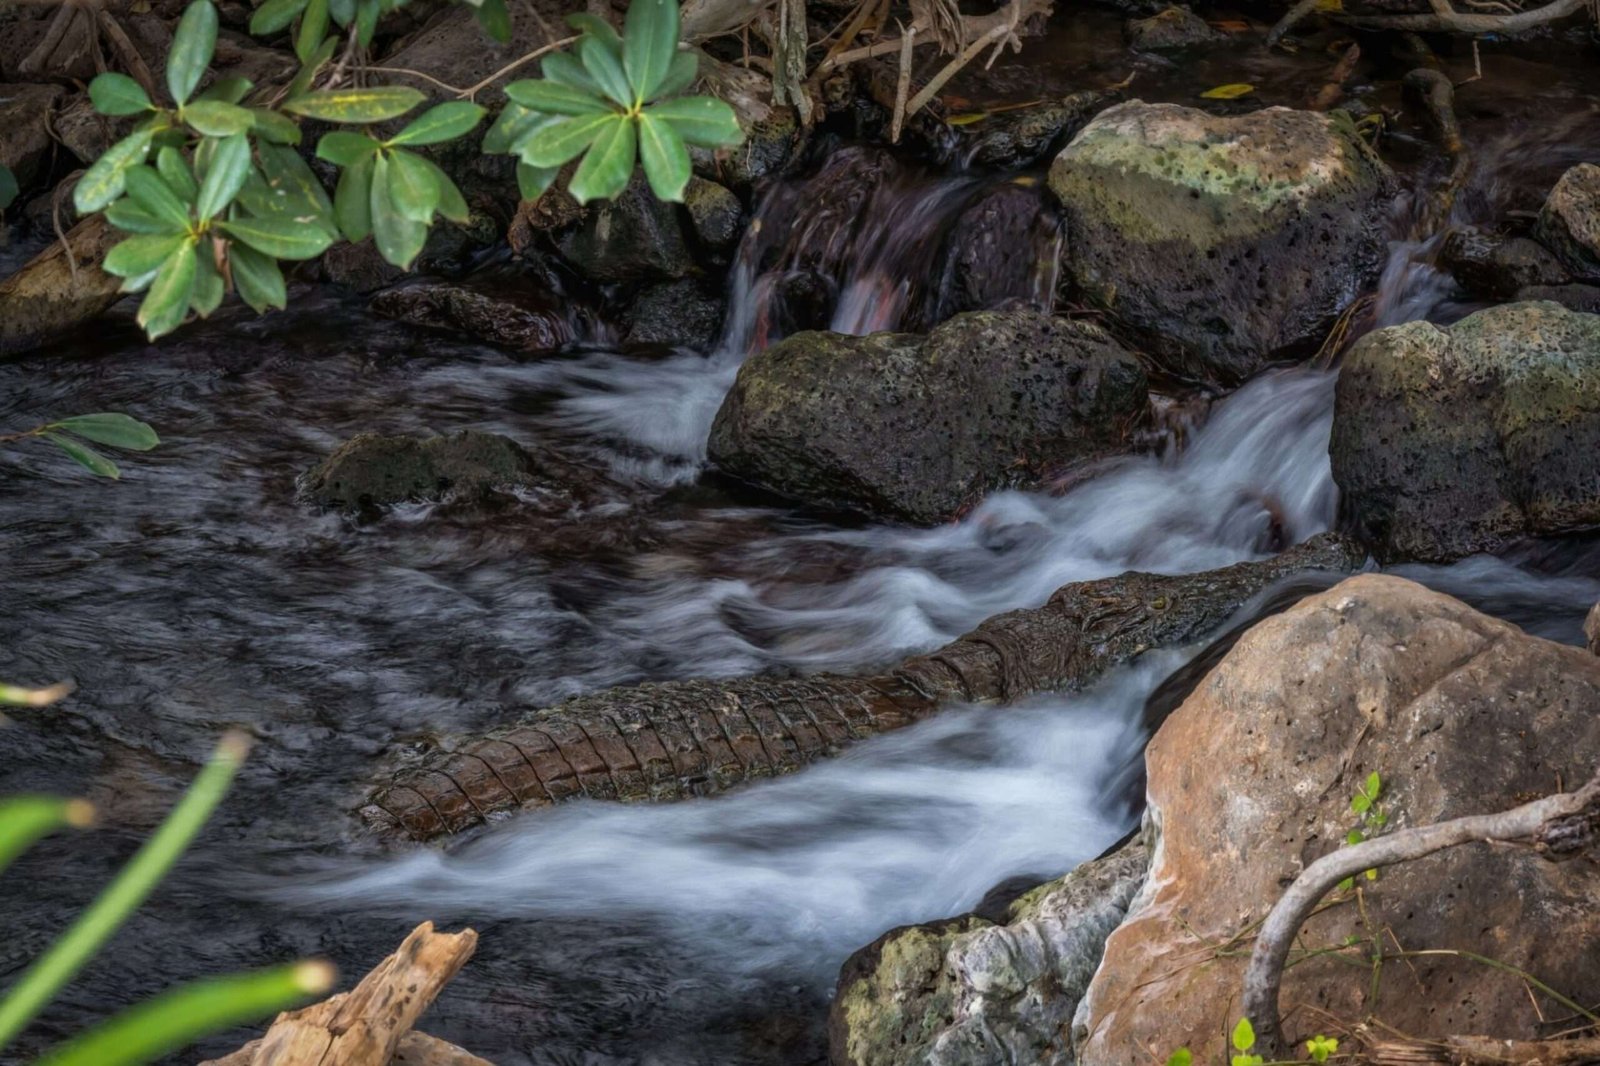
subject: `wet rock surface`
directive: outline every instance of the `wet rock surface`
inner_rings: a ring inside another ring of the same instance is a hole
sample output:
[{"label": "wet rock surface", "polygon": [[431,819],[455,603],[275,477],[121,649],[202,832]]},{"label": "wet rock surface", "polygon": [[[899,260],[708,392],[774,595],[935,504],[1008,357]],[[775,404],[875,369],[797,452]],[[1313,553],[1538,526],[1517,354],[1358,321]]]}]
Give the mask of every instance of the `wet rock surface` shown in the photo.
[{"label": "wet rock surface", "polygon": [[1167,371],[1201,381],[1234,385],[1274,360],[1314,351],[1339,313],[1374,279],[1386,255],[1387,204],[1393,177],[1342,115],[1270,108],[1231,118],[1173,105],[1132,101],[1099,113],[1055,159],[1048,179],[1067,216],[1065,267],[1085,299],[1113,314],[1138,333]]},{"label": "wet rock surface", "polygon": [[720,335],[726,306],[724,300],[696,279],[682,279],[677,281],[662,283],[644,289],[626,311],[628,326],[624,341],[629,344],[686,347],[705,352],[713,350]]},{"label": "wet rock surface", "polygon": [[577,317],[571,306],[530,279],[476,280],[472,286],[442,282],[419,282],[384,291],[374,298],[370,308],[378,314],[407,323],[458,332],[495,345],[531,353],[553,351],[578,338]]},{"label": "wet rock surface", "polygon": [[1555,254],[1538,242],[1526,237],[1503,237],[1472,227],[1458,227],[1449,233],[1441,249],[1440,261],[1467,293],[1480,298],[1506,300],[1516,297],[1520,290],[1535,286],[1559,286],[1570,280],[1570,276]]},{"label": "wet rock surface", "polygon": [[[1040,270],[1040,259],[1058,254],[1060,220],[1045,191],[1028,181],[1013,181],[990,186],[979,192],[953,223],[941,249],[942,273],[928,321],[936,323],[963,311],[990,310],[1019,300],[1018,294],[1028,293],[1036,276],[1053,276],[1053,272]],[[1039,304],[1049,304],[1051,293],[1035,293]]]},{"label": "wet rock surface", "polygon": [[591,204],[580,222],[557,238],[557,245],[564,259],[585,278],[601,283],[682,278],[694,271],[695,265],[677,205],[657,200],[650,191],[641,170],[616,200]]},{"label": "wet rock surface", "polygon": [[[1248,951],[1214,951],[1261,918],[1305,865],[1340,846],[1356,820],[1350,798],[1371,772],[1381,774],[1381,804],[1391,830],[1496,812],[1589,779],[1600,747],[1600,660],[1584,651],[1533,637],[1448,597],[1392,576],[1363,574],[1253,627],[1158,732],[1147,749],[1149,818],[1158,833],[1148,880],[1124,924],[1110,936],[1074,1033],[1081,1063],[1143,1062],[1148,1049],[1190,1048],[1197,1062],[1223,1061]],[[1600,909],[1600,883],[1579,863],[1551,862],[1531,849],[1470,847],[1387,868],[1363,887],[1360,907],[1347,895],[1308,920],[1300,941],[1308,952],[1353,941],[1350,957],[1363,956],[1379,929],[1384,951],[1462,950],[1492,958],[1571,994],[1600,983],[1600,961],[1588,947]],[[1419,1039],[1478,1032],[1510,1040],[1549,1035],[1563,1011],[1529,993],[1520,976],[1443,953],[1392,960],[1377,976],[1326,956],[1308,958],[1285,971],[1282,1002],[1289,1037],[1299,1042],[1319,1031],[1353,1044],[1355,1025],[1369,1016]]]},{"label": "wet rock surface", "polygon": [[1147,382],[1138,360],[1095,326],[1029,311],[971,313],[957,316],[925,336],[884,333],[855,337],[823,332],[798,333],[746,362],[718,414],[710,435],[710,457],[724,472],[814,506],[857,510],[925,523],[948,519],[989,491],[1038,479],[1053,469],[1116,449],[1148,409]]},{"label": "wet rock surface", "polygon": [[1203,19],[1185,7],[1170,6],[1150,17],[1129,21],[1123,29],[1130,47],[1136,50],[1160,51],[1181,49],[1222,40],[1226,36],[1212,27]]},{"label": "wet rock surface", "polygon": [[1567,171],[1550,193],[1540,212],[1536,228],[1536,237],[1554,251],[1568,268],[1584,280],[1600,280],[1600,167],[1592,163],[1583,163]]},{"label": "wet rock surface", "polygon": [[972,125],[957,127],[962,133],[958,153],[978,165],[1009,169],[1020,169],[1038,164],[1063,145],[1095,115],[1113,102],[1112,94],[1096,91],[1082,91],[1048,102],[991,115]]},{"label": "wet rock surface", "polygon": [[1446,329],[1421,321],[1377,331],[1360,340],[1346,357],[1340,373],[1330,450],[1334,477],[1341,489],[1341,522],[1371,545],[1379,559],[1441,562],[1484,551],[1496,551],[1521,536],[1563,533],[1600,526],[1600,483],[1595,479],[1593,458],[1600,443],[1600,317],[1573,312],[1555,303],[1508,304],[1476,313]]},{"label": "wet rock surface", "polygon": [[1069,1036],[1073,1014],[1099,963],[1106,937],[1120,924],[1145,877],[1149,853],[1137,839],[1099,859],[1086,862],[1063,877],[1033,889],[1011,904],[1001,922],[972,915],[894,929],[845,962],[830,1014],[830,1063],[842,1066],[1070,1066],[1074,1061]]}]

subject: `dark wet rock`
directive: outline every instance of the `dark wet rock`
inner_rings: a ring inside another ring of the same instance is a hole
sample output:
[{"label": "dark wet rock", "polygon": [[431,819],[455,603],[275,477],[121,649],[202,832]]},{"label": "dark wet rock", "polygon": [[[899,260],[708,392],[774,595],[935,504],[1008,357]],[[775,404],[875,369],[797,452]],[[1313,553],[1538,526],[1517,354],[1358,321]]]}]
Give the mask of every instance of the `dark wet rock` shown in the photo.
[{"label": "dark wet rock", "polygon": [[502,279],[495,283],[470,286],[443,282],[419,282],[384,291],[372,299],[371,310],[381,315],[408,323],[459,332],[478,340],[525,352],[550,352],[576,339],[578,331],[562,302],[532,279]]},{"label": "dark wet rock", "polygon": [[1340,372],[1330,449],[1334,477],[1341,490],[1341,524],[1365,540],[1380,560],[1444,562],[1477,552],[1496,551],[1523,536],[1565,533],[1600,526],[1600,480],[1595,477],[1595,455],[1600,453],[1600,316],[1572,312],[1555,303],[1506,304],[1473,314],[1445,330],[1422,321],[1368,333],[1348,353]]},{"label": "dark wet rock", "polygon": [[599,283],[683,278],[693,271],[695,265],[683,229],[678,205],[655,199],[640,170],[617,200],[591,203],[581,222],[557,238],[557,245],[564,259],[582,276]]},{"label": "dark wet rock", "polygon": [[[559,38],[565,31],[560,6],[540,1],[525,8],[526,17],[511,19],[512,37],[507,43],[496,43],[484,33],[471,7],[450,5],[444,7],[420,30],[383,61],[397,72],[385,75],[388,83],[409,85],[435,98],[449,98],[438,83],[401,72],[405,70],[421,72],[447,85],[464,88],[476,84],[521,57]],[[505,78],[481,89],[476,101],[496,109],[503,103]],[[520,76],[536,76],[534,69],[526,67]]]},{"label": "dark wet rock", "polygon": [[[1370,772],[1381,776],[1380,806],[1391,832],[1501,811],[1589,779],[1600,751],[1600,661],[1583,650],[1534,637],[1451,598],[1395,576],[1359,575],[1252,627],[1158,731],[1146,750],[1148,821],[1160,832],[1147,882],[1122,925],[1109,938],[1074,1031],[1079,1062],[1101,1064],[1143,1063],[1186,1045],[1197,1063],[1226,1062],[1249,950],[1249,933],[1303,868],[1340,847],[1358,821],[1350,802]],[[1556,1008],[1533,1001],[1522,978],[1528,973],[1560,991],[1600,988],[1600,879],[1580,862],[1553,861],[1538,849],[1472,845],[1387,868],[1361,888],[1361,898],[1320,906],[1296,937],[1302,955],[1284,971],[1281,1004],[1290,1047],[1321,1031],[1345,1039],[1363,1017],[1424,1041],[1473,1032],[1516,1041],[1551,1035]],[[1416,954],[1372,982],[1322,949],[1369,942],[1374,932]],[[1246,943],[1235,953],[1208,950],[1241,935]],[[1492,957],[1493,967],[1453,951]]]},{"label": "dark wet rock", "polygon": [[[1040,264],[1058,255],[1060,221],[1048,192],[1032,181],[1018,179],[987,187],[955,218],[941,250],[942,270],[931,294],[936,304],[923,319],[933,325],[959,312],[995,309],[1029,294],[1035,278],[1041,275]],[[1048,304],[1051,293],[1032,293],[1038,304]],[[1055,271],[1045,270],[1043,276],[1052,277]]]},{"label": "dark wet rock", "polygon": [[1084,299],[1112,313],[1140,336],[1163,368],[1184,378],[1235,385],[1268,363],[1313,352],[1337,317],[1375,278],[1385,259],[1387,206],[1393,178],[1345,116],[1274,108],[1226,118],[1175,105],[1132,101],[1099,113],[1055,159],[1048,179],[1066,214],[1067,236],[1064,264]]},{"label": "dark wet rock", "polygon": [[625,339],[628,344],[686,347],[708,353],[715,345],[720,335],[726,305],[722,299],[693,278],[652,285],[643,290],[628,309],[628,328]]},{"label": "dark wet rock", "polygon": [[1540,212],[1535,232],[1538,239],[1551,248],[1574,274],[1585,280],[1600,280],[1600,166],[1586,162],[1569,169],[1550,193]]},{"label": "dark wet rock", "polygon": [[1482,298],[1502,300],[1512,298],[1524,287],[1561,285],[1570,279],[1556,255],[1536,241],[1523,237],[1502,237],[1474,227],[1458,227],[1449,231],[1440,253],[1440,263],[1469,294]]},{"label": "dark wet rock", "polygon": [[117,141],[131,131],[135,121],[133,117],[119,118],[101,115],[94,108],[87,94],[81,94],[64,103],[54,117],[53,128],[61,144],[84,166],[90,165]]},{"label": "dark wet rock", "polygon": [[1573,311],[1592,314],[1600,314],[1600,286],[1580,284],[1536,285],[1519,290],[1515,295],[1518,301],[1550,301],[1561,305]]},{"label": "dark wet rock", "polygon": [[1597,603],[1589,612],[1585,619],[1583,630],[1588,650],[1593,654],[1600,655],[1600,603]]},{"label": "dark wet rock", "polygon": [[22,188],[26,189],[38,178],[42,177],[49,162],[49,155],[55,143],[50,133],[51,113],[66,93],[60,86],[37,84],[0,84],[0,165],[9,168]]},{"label": "dark wet rock", "polygon": [[1110,93],[1087,90],[1033,106],[994,114],[970,125],[956,127],[960,132],[958,154],[976,164],[1005,169],[1022,169],[1039,163],[1073,136],[1097,113],[1114,102]]},{"label": "dark wet rock", "polygon": [[112,306],[121,296],[121,280],[102,271],[98,265],[122,235],[107,224],[99,214],[81,220],[67,232],[65,242],[55,241],[0,283],[0,354],[11,354],[33,348],[91,321]]},{"label": "dark wet rock", "polygon": [[1130,47],[1138,51],[1154,51],[1183,49],[1224,39],[1225,35],[1212,27],[1204,20],[1185,7],[1170,6],[1152,16],[1128,22],[1124,27],[1124,33]]},{"label": "dark wet rock", "polygon": [[1137,359],[1094,325],[1028,311],[967,313],[953,318],[926,335],[883,333],[860,337],[824,332],[797,333],[745,362],[712,427],[708,453],[724,472],[808,504],[930,523],[952,518],[992,490],[1039,480],[1050,471],[1117,449],[1149,408],[1145,373]]},{"label": "dark wet rock", "polygon": [[742,194],[750,193],[758,181],[779,174],[794,157],[800,138],[799,124],[793,109],[785,106],[770,108],[769,116],[744,124],[745,142],[738,147],[714,152],[703,148],[691,148],[691,157],[696,173]]},{"label": "dark wet rock", "polygon": [[997,922],[971,915],[894,929],[851,956],[843,966],[829,1019],[830,1061],[835,1066],[1070,1066],[1075,1060],[1067,1038],[1074,1012],[1098,965],[1107,936],[1119,925],[1144,878],[1148,862],[1146,846],[1138,839],[1020,897]]},{"label": "dark wet rock", "polygon": [[842,278],[856,251],[853,242],[866,217],[866,209],[878,190],[901,174],[900,166],[888,152],[871,146],[849,146],[829,154],[813,177],[802,187],[804,225],[794,225],[785,241],[772,241],[767,250],[769,259],[834,280]]},{"label": "dark wet rock", "polygon": [[718,252],[726,252],[739,242],[743,224],[743,208],[737,197],[725,187],[702,178],[696,177],[691,179],[684,195],[684,206],[690,217],[695,234],[703,247]]}]

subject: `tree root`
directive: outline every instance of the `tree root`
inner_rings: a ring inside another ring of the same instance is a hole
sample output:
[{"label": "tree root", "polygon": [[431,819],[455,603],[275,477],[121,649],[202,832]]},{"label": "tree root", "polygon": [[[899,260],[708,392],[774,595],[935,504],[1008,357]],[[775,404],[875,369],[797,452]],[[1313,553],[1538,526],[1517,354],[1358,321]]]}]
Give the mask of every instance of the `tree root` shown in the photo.
[{"label": "tree root", "polygon": [[1362,16],[1344,15],[1335,16],[1340,23],[1356,28],[1400,30],[1418,32],[1445,32],[1471,35],[1515,33],[1539,27],[1584,11],[1589,6],[1589,0],[1558,0],[1540,7],[1512,14],[1498,15],[1459,12],[1450,6],[1449,0],[1430,0],[1431,13]]},{"label": "tree root", "polygon": [[1452,1066],[1579,1066],[1600,1061],[1600,1038],[1590,1037],[1528,1041],[1511,1041],[1482,1036],[1452,1036],[1439,1041],[1395,1041],[1376,1044],[1367,1051],[1367,1060],[1376,1066],[1412,1066],[1416,1064],[1448,1064]]},{"label": "tree root", "polygon": [[[1367,870],[1409,861],[1464,843],[1487,842],[1529,845],[1553,860],[1568,858],[1592,846],[1600,832],[1600,777],[1600,772],[1576,792],[1560,793],[1495,814],[1462,817],[1431,825],[1406,829],[1334,851],[1310,864],[1284,893],[1263,924],[1244,978],[1243,1007],[1255,1030],[1258,1046],[1268,1058],[1290,1058],[1278,1009],[1282,972],[1301,926],[1320,901],[1336,885]],[[1497,1062],[1526,1061],[1501,1058]]]},{"label": "tree root", "polygon": [[1449,218],[1456,196],[1465,184],[1471,165],[1454,107],[1454,85],[1447,76],[1438,70],[1424,67],[1411,70],[1402,81],[1404,91],[1423,106],[1427,113],[1428,121],[1440,146],[1451,159],[1451,170],[1430,195],[1429,209],[1418,224],[1422,233],[1436,233]]}]

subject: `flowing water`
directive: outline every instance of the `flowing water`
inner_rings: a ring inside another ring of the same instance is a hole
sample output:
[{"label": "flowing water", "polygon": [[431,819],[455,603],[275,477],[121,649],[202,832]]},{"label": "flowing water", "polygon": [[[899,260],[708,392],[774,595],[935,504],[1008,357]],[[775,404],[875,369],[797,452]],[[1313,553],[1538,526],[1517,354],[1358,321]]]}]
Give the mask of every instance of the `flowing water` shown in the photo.
[{"label": "flowing water", "polygon": [[[868,668],[947,641],[997,611],[1041,604],[1059,584],[1134,569],[1184,573],[1262,556],[1332,526],[1338,501],[1326,458],[1334,373],[1313,367],[1272,371],[1194,415],[1151,453],[1119,460],[1056,492],[995,494],[960,522],[928,530],[843,522],[736,495],[701,476],[707,427],[743,359],[794,328],[924,328],[959,306],[965,282],[947,244],[963,212],[984,196],[1020,196],[1012,176],[926,171],[848,145],[826,154],[821,175],[768,189],[731,277],[729,322],[717,351],[653,356],[593,348],[538,362],[384,321],[321,291],[298,294],[291,311],[260,320],[232,311],[150,348],[123,322],[92,342],[0,366],[0,430],[87,410],[126,410],[160,427],[162,448],[127,460],[122,482],[89,484],[47,448],[11,450],[0,486],[1,678],[28,684],[75,677],[80,692],[54,710],[21,714],[0,736],[0,789],[86,793],[105,811],[102,829],[46,842],[8,875],[1,901],[0,983],[31,959],[151,828],[222,728],[244,724],[260,741],[232,797],[173,878],[40,1023],[30,1049],[179,979],[315,953],[359,974],[422,919],[479,928],[481,951],[428,1017],[426,1027],[500,1063],[804,1063],[823,1057],[819,1022],[840,961],[889,927],[978,907],[996,885],[1052,878],[1115,841],[1132,825],[1146,698],[1197,649],[1165,649],[1073,698],[1041,698],[1004,711],[956,708],[803,773],[708,800],[658,807],[576,803],[503,825],[456,850],[375,855],[348,842],[357,784],[393,742],[488,725],[571,694],[643,679]],[[294,477],[355,432],[446,432],[470,426],[549,446],[592,469],[595,498],[576,528],[554,527],[529,498],[489,508],[413,504],[365,524],[311,511],[294,499]],[[1600,596],[1592,549],[1563,545],[1405,573],[1558,640],[1574,640],[1583,611]],[[1595,124],[1592,110],[1542,135],[1508,133],[1510,105],[1467,125],[1485,159],[1457,210],[1462,221],[1493,220],[1548,186]],[[1372,325],[1464,315],[1403,202]],[[1020,251],[999,274],[1011,300],[1051,306],[1057,229],[1042,200],[1002,236]],[[838,174],[850,167],[883,171],[852,200]]]}]

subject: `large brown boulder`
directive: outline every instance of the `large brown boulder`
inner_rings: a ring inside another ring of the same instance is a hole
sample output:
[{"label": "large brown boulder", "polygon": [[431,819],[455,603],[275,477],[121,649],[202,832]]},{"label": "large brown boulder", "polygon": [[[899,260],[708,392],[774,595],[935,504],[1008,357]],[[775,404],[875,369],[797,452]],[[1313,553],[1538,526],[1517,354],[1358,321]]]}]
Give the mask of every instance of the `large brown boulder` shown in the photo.
[{"label": "large brown boulder", "polygon": [[[1391,830],[1501,810],[1589,779],[1600,759],[1600,658],[1534,637],[1452,599],[1393,576],[1363,574],[1253,627],[1160,729],[1147,750],[1149,819],[1158,836],[1148,880],[1124,924],[1112,934],[1077,1021],[1079,1062],[1096,1066],[1155,1061],[1186,1045],[1197,1063],[1227,1061],[1226,1036],[1239,1016],[1240,983],[1253,928],[1307,863],[1341,846],[1357,820],[1350,799],[1371,772],[1381,775],[1381,806]],[[1288,1037],[1299,1040],[1322,1031],[1354,1044],[1354,1026],[1369,1016],[1419,1039],[1465,1033],[1517,1039],[1549,1035],[1567,1025],[1569,1013],[1517,976],[1518,969],[1570,996],[1591,1003],[1600,984],[1600,883],[1589,860],[1555,864],[1526,849],[1462,846],[1384,871],[1354,894],[1337,892],[1301,932],[1304,957],[1285,972],[1283,999]],[[1390,958],[1375,975],[1367,961],[1375,942]],[[1482,964],[1450,951],[1476,953],[1514,970]],[[1340,959],[1310,953],[1347,944]],[[1447,953],[1392,958],[1397,951]]]},{"label": "large brown boulder", "polygon": [[1600,448],[1600,316],[1575,312],[1547,301],[1494,306],[1444,329],[1422,321],[1372,332],[1352,347],[1340,371],[1330,448],[1333,476],[1341,491],[1341,522],[1367,542],[1380,561],[1447,561],[1477,552],[1498,550],[1522,536],[1566,533],[1600,526],[1600,482],[1593,459]]},{"label": "large brown boulder", "polygon": [[1553,188],[1541,210],[1536,227],[1536,235],[1558,255],[1565,265],[1580,277],[1591,280],[1600,279],[1600,165],[1585,163],[1569,169]]},{"label": "large brown boulder", "polygon": [[796,334],[746,361],[718,413],[709,438],[709,456],[727,473],[808,504],[930,523],[950,519],[988,492],[1038,479],[1054,469],[1114,450],[1148,407],[1146,375],[1137,359],[1096,326],[1030,311],[959,314],[926,335],[882,333],[861,337],[817,331]]},{"label": "large brown boulder", "polygon": [[1141,334],[1166,369],[1189,378],[1235,385],[1272,361],[1308,353],[1319,345],[1336,316],[1374,280],[1385,259],[1391,175],[1344,115],[1269,108],[1230,118],[1180,106],[1132,101],[1101,112],[1057,155],[1048,184],[1062,204],[1068,225],[1064,266],[1083,295]]}]

